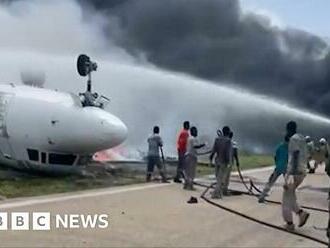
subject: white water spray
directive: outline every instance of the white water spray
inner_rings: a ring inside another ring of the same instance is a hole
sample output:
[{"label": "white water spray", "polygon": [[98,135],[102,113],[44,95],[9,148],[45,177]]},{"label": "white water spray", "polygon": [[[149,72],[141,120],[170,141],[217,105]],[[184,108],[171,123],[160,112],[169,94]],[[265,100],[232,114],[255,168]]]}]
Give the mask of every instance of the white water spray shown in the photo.
[{"label": "white water spray", "polygon": [[[330,126],[330,122],[328,118],[291,107],[275,100],[254,94],[243,89],[236,89],[225,86],[220,86],[182,74],[177,74],[153,68],[149,65],[138,65],[125,52],[114,46],[105,46],[106,41],[101,33],[102,21],[93,23],[85,23],[82,19],[80,7],[74,1],[31,1],[28,5],[27,11],[21,14],[22,5],[26,8],[26,3],[19,2],[15,6],[10,8],[0,7],[0,21],[7,24],[6,28],[0,30],[0,53],[2,58],[0,62],[0,83],[20,83],[20,71],[28,65],[43,70],[46,75],[45,87],[78,93],[85,91],[85,79],[78,76],[75,65],[76,57],[79,53],[88,52],[99,65],[99,70],[94,75],[94,90],[111,98],[111,103],[108,110],[119,116],[127,125],[129,129],[129,137],[125,145],[133,151],[146,149],[146,138],[151,133],[153,125],[159,125],[165,142],[165,152],[173,154],[175,150],[175,143],[176,135],[184,120],[189,120],[200,129],[201,136],[210,143],[216,133],[216,129],[224,125],[230,125],[235,133],[235,138],[246,149],[264,151],[283,139],[285,123],[290,120],[296,120],[302,132],[311,136],[325,135]],[[52,31],[52,19],[55,12],[62,21],[64,26],[64,30],[57,28]],[[39,12],[44,13],[40,18]]]}]

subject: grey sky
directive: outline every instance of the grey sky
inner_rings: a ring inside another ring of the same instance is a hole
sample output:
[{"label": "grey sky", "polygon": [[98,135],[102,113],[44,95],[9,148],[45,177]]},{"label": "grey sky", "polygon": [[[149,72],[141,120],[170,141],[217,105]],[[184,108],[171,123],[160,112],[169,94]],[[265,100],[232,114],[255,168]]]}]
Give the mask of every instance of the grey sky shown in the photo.
[{"label": "grey sky", "polygon": [[330,37],[330,30],[329,25],[330,21],[330,17],[329,13],[330,9],[330,0],[297,0],[293,1],[287,0],[241,0],[241,2],[243,9],[246,9],[268,14],[269,14],[273,17],[275,22],[280,22],[282,25],[294,27],[308,31],[316,34],[320,36]]}]

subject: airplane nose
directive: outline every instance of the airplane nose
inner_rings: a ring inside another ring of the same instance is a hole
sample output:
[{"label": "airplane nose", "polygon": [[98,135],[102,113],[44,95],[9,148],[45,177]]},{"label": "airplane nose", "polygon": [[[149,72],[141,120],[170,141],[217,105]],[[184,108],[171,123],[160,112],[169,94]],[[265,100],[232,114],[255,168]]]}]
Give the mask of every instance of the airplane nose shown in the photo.
[{"label": "airplane nose", "polygon": [[102,139],[112,147],[116,146],[122,143],[127,137],[128,130],[126,126],[120,119],[115,116],[108,113],[107,114],[102,116],[100,121],[102,133]]},{"label": "airplane nose", "polygon": [[84,116],[83,121],[79,121],[84,128],[79,129],[84,131],[80,133],[80,137],[82,149],[89,152],[94,152],[111,148],[119,145],[127,139],[128,130],[126,126],[119,118],[112,114],[106,111],[99,108],[91,107],[86,107],[81,110],[84,112]]}]

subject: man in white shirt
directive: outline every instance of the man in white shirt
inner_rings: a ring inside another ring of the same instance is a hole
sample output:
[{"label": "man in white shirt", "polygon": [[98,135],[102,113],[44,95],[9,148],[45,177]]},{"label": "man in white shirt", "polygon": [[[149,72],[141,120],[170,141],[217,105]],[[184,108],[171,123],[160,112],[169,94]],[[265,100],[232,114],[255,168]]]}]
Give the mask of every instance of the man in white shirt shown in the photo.
[{"label": "man in white shirt", "polygon": [[192,127],[190,130],[190,137],[188,138],[186,155],[185,156],[185,166],[184,170],[185,178],[184,189],[189,190],[194,190],[193,186],[193,182],[195,177],[197,162],[197,157],[198,155],[197,150],[205,146],[205,144],[200,144],[197,135],[198,137],[198,131],[196,127]]},{"label": "man in white shirt", "polygon": [[297,214],[299,218],[299,222],[298,227],[302,227],[307,221],[309,217],[309,213],[305,211],[300,208],[297,202],[296,194],[296,190],[303,181],[306,175],[307,163],[307,146],[304,135],[297,133],[297,125],[294,121],[290,121],[286,127],[287,131],[287,135],[290,137],[288,151],[289,158],[287,170],[285,177],[285,181],[284,186],[282,204],[282,214],[284,219],[286,223],[285,228],[290,231],[294,231],[295,227],[292,214],[293,212]]}]

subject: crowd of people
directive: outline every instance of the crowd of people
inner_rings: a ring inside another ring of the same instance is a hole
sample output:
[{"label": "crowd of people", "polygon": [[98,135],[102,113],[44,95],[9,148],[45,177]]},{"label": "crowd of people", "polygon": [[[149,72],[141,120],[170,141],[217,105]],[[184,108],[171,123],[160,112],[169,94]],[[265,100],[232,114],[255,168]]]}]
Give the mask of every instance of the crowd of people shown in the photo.
[{"label": "crowd of people", "polygon": [[[217,181],[217,186],[212,195],[213,198],[222,198],[223,195],[229,195],[228,187],[230,180],[230,175],[234,161],[238,167],[239,165],[238,150],[236,142],[233,139],[233,133],[227,125],[221,129],[223,130],[218,130],[210,156],[210,163],[215,165],[215,173]],[[200,142],[198,138],[198,129],[194,126],[190,127],[190,121],[185,121],[178,135],[177,142],[178,162],[176,174],[173,181],[176,183],[182,183],[183,179],[183,189],[188,190],[194,190],[193,184],[196,172],[196,168],[198,161],[199,149],[205,147],[205,144]],[[168,182],[164,170],[164,164],[161,160],[160,151],[162,151],[163,143],[160,133],[160,128],[156,125],[153,129],[153,134],[148,139],[148,156],[146,181],[149,182],[153,173],[155,165],[157,167],[162,178],[162,182]]]},{"label": "crowd of people", "polygon": [[[329,146],[325,138],[320,139],[319,144],[315,144],[309,136],[304,136],[297,131],[297,124],[293,121],[289,121],[286,126],[286,134],[282,142],[277,146],[274,157],[275,163],[275,167],[258,199],[259,203],[263,203],[271,188],[280,176],[283,176],[284,180],[282,202],[282,215],[285,222],[285,228],[291,232],[296,228],[293,222],[293,212],[297,215],[299,219],[298,227],[302,227],[307,221],[310,214],[301,208],[297,202],[296,190],[303,181],[306,176],[307,172],[314,173],[318,165],[324,163],[328,175],[330,176],[329,161]],[[234,133],[229,126],[224,126],[221,130],[217,130],[217,135],[209,155],[210,164],[214,164],[215,170],[216,185],[211,195],[212,199],[221,199],[225,196],[230,195],[228,188],[233,164],[239,167],[238,149],[237,145],[233,138]],[[178,162],[176,174],[173,181],[176,183],[182,183],[183,178],[183,189],[188,190],[194,190],[194,181],[198,159],[198,150],[206,146],[198,139],[198,129],[194,126],[190,127],[189,121],[185,121],[178,135],[177,142]],[[156,125],[153,129],[153,133],[148,139],[148,158],[147,175],[146,180],[150,181],[155,165],[158,168],[163,182],[168,182],[164,170],[164,163],[161,162],[160,151],[162,152],[163,141],[160,136],[160,128]]]},{"label": "crowd of people", "polygon": [[316,145],[309,135],[305,137],[297,132],[297,124],[291,121],[287,125],[287,132],[283,142],[277,146],[275,157],[275,168],[262,192],[259,197],[259,202],[263,203],[269,191],[279,177],[283,174],[284,180],[282,203],[282,214],[286,224],[285,226],[287,230],[292,231],[296,228],[293,222],[293,212],[297,215],[299,219],[298,227],[302,227],[307,221],[310,214],[306,211],[299,207],[298,203],[297,203],[296,190],[306,177],[307,172],[314,173],[320,163],[324,165],[326,173],[330,176],[329,146],[325,138],[321,138]]}]

